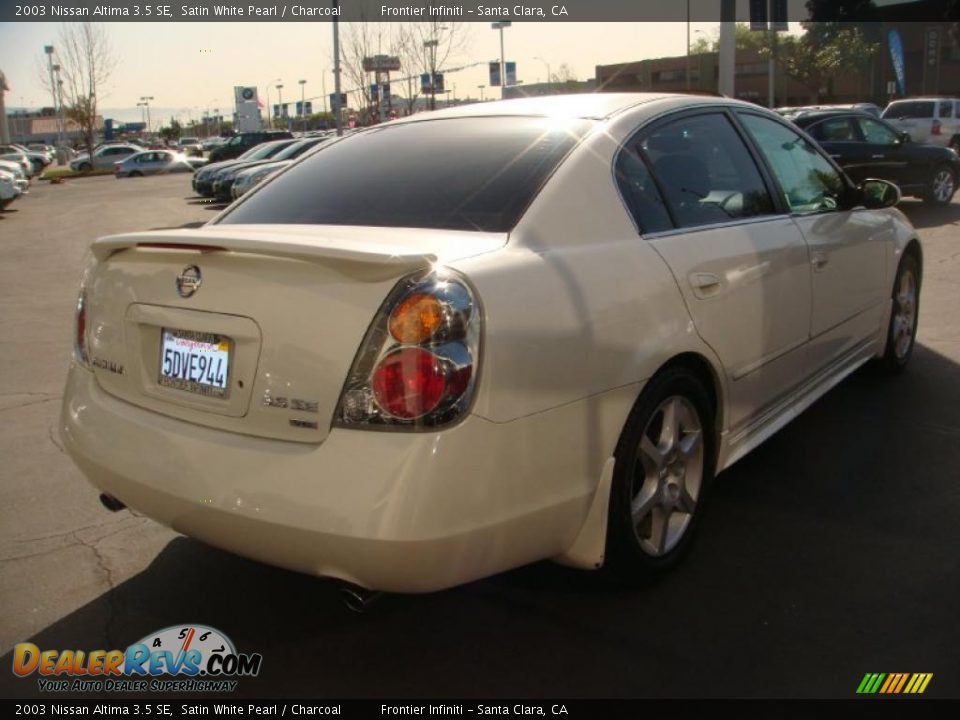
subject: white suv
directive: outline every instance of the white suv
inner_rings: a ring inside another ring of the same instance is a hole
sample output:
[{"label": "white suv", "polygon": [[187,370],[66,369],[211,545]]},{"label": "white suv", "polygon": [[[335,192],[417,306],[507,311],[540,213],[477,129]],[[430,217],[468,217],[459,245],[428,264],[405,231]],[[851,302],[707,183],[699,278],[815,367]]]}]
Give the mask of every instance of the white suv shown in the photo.
[{"label": "white suv", "polygon": [[914,98],[891,102],[883,112],[882,118],[894,124],[899,130],[907,132],[913,141],[949,147],[960,153],[960,100],[949,98]]}]

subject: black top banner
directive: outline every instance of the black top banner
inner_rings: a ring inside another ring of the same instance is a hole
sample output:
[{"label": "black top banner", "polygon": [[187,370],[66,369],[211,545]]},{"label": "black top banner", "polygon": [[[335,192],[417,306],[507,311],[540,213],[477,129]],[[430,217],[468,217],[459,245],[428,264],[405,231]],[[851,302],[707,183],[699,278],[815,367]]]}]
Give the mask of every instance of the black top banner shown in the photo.
[{"label": "black top banner", "polygon": [[[66,22],[75,21],[117,22],[326,22],[335,20],[349,22],[435,21],[498,22],[654,22],[673,21],[716,22],[734,16],[737,21],[748,22],[751,18],[752,0],[643,0],[527,0],[519,4],[502,0],[435,1],[401,0],[219,0],[192,0],[185,2],[126,0],[26,0],[22,2],[0,2],[0,22]],[[960,0],[920,0],[898,3],[838,3],[831,0],[786,0],[786,18],[790,21],[826,20],[859,22],[893,20],[924,22],[960,21]],[[776,4],[782,14],[783,0]]]}]

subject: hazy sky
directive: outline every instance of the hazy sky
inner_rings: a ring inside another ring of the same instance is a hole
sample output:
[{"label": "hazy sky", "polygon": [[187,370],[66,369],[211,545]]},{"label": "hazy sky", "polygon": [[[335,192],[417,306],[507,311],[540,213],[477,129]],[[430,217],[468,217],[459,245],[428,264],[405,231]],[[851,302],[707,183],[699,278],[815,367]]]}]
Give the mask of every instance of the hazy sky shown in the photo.
[{"label": "hazy sky", "polygon": [[[282,80],[284,101],[300,99],[299,79],[306,79],[306,98],[314,97],[314,109],[322,108],[322,82],[325,76],[327,94],[333,92],[331,23],[234,23],[106,23],[118,64],[99,100],[105,116],[123,120],[139,120],[141,111],[135,106],[141,96],[153,96],[151,115],[154,125],[172,115],[199,118],[205,111],[220,108],[222,114],[230,115],[234,85],[256,85],[263,100],[269,85],[271,103],[277,102],[276,79]],[[506,59],[518,63],[518,79],[528,83],[546,80],[548,62],[553,73],[561,63],[567,63],[580,80],[595,76],[595,65],[685,53],[687,25],[680,23],[517,23],[505,31]],[[49,106],[53,102],[37,76],[37,63],[47,66],[42,46],[57,43],[58,23],[7,23],[0,25],[0,69],[5,71],[10,89],[6,98],[8,108]],[[479,96],[478,85],[488,83],[486,62],[499,57],[499,33],[486,22],[467,24],[465,49],[451,65],[483,64],[445,76],[447,89],[456,85],[456,97]],[[693,23],[692,39],[716,33],[715,24]],[[343,37],[347,24],[340,25]]]}]

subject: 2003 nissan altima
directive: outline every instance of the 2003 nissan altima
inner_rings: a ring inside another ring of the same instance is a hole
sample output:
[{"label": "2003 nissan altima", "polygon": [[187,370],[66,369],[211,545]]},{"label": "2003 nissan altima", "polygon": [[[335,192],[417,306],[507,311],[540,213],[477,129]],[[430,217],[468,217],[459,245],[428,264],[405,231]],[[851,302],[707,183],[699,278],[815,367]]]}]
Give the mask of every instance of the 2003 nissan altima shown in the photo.
[{"label": "2003 nissan altima", "polygon": [[136,233],[98,239],[83,277],[76,317],[75,359],[68,376],[62,416],[62,438],[78,466],[114,507],[124,504],[188,535],[254,559],[379,590],[429,592],[544,558],[634,576],[665,570],[681,557],[699,520],[712,477],[752,450],[849,373],[875,357],[894,370],[908,363],[915,339],[922,260],[917,234],[896,208],[896,186],[874,180],[857,189],[806,135],[768,111],[733,100],[670,95],[599,94],[480,104],[412,117],[342,139],[297,162],[200,229]]}]

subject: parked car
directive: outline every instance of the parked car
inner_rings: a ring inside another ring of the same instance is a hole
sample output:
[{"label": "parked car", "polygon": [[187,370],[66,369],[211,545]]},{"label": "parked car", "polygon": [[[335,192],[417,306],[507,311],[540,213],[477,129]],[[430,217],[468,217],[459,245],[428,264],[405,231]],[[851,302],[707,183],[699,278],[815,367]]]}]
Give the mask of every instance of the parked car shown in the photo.
[{"label": "parked car", "polygon": [[6,170],[0,169],[0,210],[4,209],[22,194],[22,190],[16,183],[14,175]]},{"label": "parked car", "polygon": [[138,177],[155,174],[166,174],[180,172],[193,172],[198,167],[202,166],[204,162],[202,158],[187,157],[186,155],[168,150],[150,150],[130,155],[122,161],[115,163],[115,174],[116,178],[127,177]]},{"label": "parked car", "polygon": [[260,144],[251,148],[238,158],[217,162],[211,161],[201,170],[194,175],[192,182],[192,186],[195,192],[206,197],[210,197],[214,195],[213,183],[218,173],[240,163],[256,160],[271,158],[282,150],[295,142],[292,138],[282,140],[278,140]]},{"label": "parked car", "polygon": [[546,558],[631,578],[658,574],[679,562],[702,515],[713,476],[746,455],[856,369],[877,357],[892,371],[906,367],[914,346],[923,263],[916,231],[896,208],[897,187],[880,179],[856,186],[819,147],[777,114],[742,101],[702,96],[597,93],[474,104],[406,118],[327,144],[250,193],[201,228],[117,235],[95,241],[76,305],[75,351],[64,394],[60,428],[66,450],[113,510],[125,506],[217,547],[298,571],[339,578],[366,588],[405,592],[434,591]]},{"label": "parked car", "polygon": [[141,147],[130,144],[107,144],[95,149],[92,160],[88,153],[81,154],[70,162],[70,169],[79,172],[92,170],[112,169],[115,163],[131,155],[142,151]]},{"label": "parked car", "polygon": [[284,139],[293,139],[293,134],[287,131],[265,130],[263,131],[241,133],[231,138],[225,143],[211,149],[209,157],[211,162],[217,162],[237,158],[251,148],[266,142]]},{"label": "parked car", "polygon": [[181,151],[188,155],[197,156],[201,156],[203,153],[203,148],[199,138],[190,136],[181,137],[178,144]]},{"label": "parked car", "polygon": [[844,169],[855,182],[862,182],[869,178],[882,178],[898,185],[903,194],[920,197],[932,204],[941,205],[949,203],[957,189],[960,176],[960,156],[949,148],[912,142],[908,133],[899,131],[888,122],[859,113],[820,111],[799,116],[793,121],[812,136]]},{"label": "parked car", "polygon": [[826,110],[850,110],[862,112],[878,117],[882,114],[879,107],[872,103],[851,103],[849,104],[825,104],[805,106],[787,106],[774,109],[778,114],[791,119],[810,113]]},{"label": "parked car", "polygon": [[221,170],[214,176],[213,185],[214,196],[221,201],[228,202],[234,198],[232,189],[235,181],[241,172],[265,163],[292,161],[323,142],[326,138],[308,138],[294,141],[267,159],[257,159],[239,163]]},{"label": "parked car", "polygon": [[232,199],[236,199],[242,196],[251,190],[257,185],[293,163],[292,159],[278,162],[269,162],[241,170],[237,175],[231,187],[231,193]]},{"label": "parked car", "polygon": [[920,143],[928,143],[952,148],[960,154],[960,100],[949,98],[939,98],[931,97],[898,100],[891,102],[884,110],[881,117],[891,123],[897,130],[907,132],[913,141]]},{"label": "parked car", "polygon": [[32,150],[21,144],[16,143],[12,143],[7,145],[0,145],[0,154],[16,153],[17,152],[21,153],[31,162],[33,169],[33,174],[39,174],[51,162],[51,158],[44,152],[40,152]]},{"label": "parked car", "polygon": [[34,165],[30,160],[23,152],[16,150],[5,151],[0,146],[0,161],[12,162],[17,164],[28,178],[38,174]]},{"label": "parked car", "polygon": [[30,181],[29,176],[24,170],[23,166],[20,162],[0,159],[0,170],[10,174],[16,186],[20,188],[21,192],[27,192],[29,187]]}]

